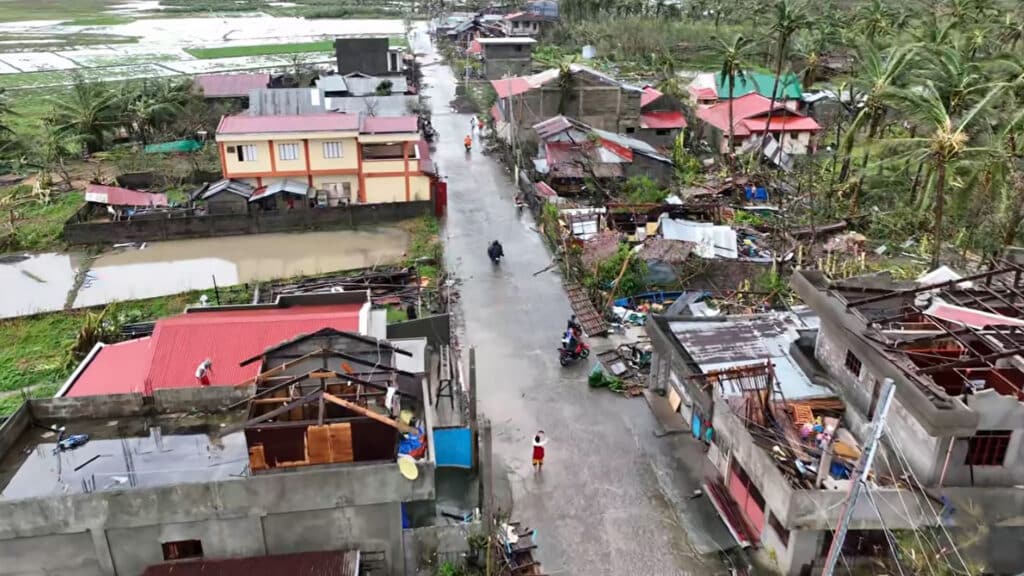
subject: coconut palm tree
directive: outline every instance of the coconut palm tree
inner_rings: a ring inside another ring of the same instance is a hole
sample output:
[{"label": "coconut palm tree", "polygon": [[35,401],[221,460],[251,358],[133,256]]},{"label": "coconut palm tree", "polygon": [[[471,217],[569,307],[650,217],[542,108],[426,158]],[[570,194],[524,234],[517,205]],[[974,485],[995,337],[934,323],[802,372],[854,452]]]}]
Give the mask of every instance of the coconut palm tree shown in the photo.
[{"label": "coconut palm tree", "polygon": [[[780,82],[784,60],[787,55],[788,47],[791,39],[806,22],[807,15],[805,9],[806,5],[801,0],[778,0],[773,9],[773,18],[770,28],[776,40],[775,55],[774,79],[766,126],[766,132],[770,133],[772,119],[776,103],[780,90]],[[767,136],[761,139],[758,154],[762,154],[768,138]]]},{"label": "coconut palm tree", "polygon": [[[729,43],[719,37],[715,36],[719,56],[722,62],[718,78],[726,82],[728,89],[728,127],[727,138],[729,155],[735,154],[734,139],[734,111],[733,107],[735,82],[737,78],[744,79],[747,67],[747,58],[755,42],[737,33]],[[716,88],[720,81],[716,80]]]},{"label": "coconut palm tree", "polygon": [[76,136],[89,154],[103,150],[108,132],[117,125],[116,93],[101,84],[87,81],[79,74],[65,96],[61,98],[50,97],[54,108],[51,120],[55,130],[60,134]]},{"label": "coconut palm tree", "polygon": [[930,190],[934,207],[931,264],[933,268],[939,265],[943,235],[944,208],[948,174],[962,163],[994,152],[992,148],[972,146],[972,137],[983,112],[992,105],[1003,89],[1003,85],[998,85],[989,89],[988,93],[971,109],[960,117],[951,113],[944,102],[940,93],[933,83],[929,82],[912,90],[901,89],[890,91],[886,97],[897,103],[903,112],[929,131],[924,136],[894,140],[895,144],[910,146],[907,156],[910,160],[928,163],[931,170]]},{"label": "coconut palm tree", "polygon": [[[866,148],[871,145],[888,110],[886,95],[901,84],[906,67],[914,60],[916,49],[914,45],[898,47],[883,55],[873,44],[867,44],[857,53],[862,73],[852,80],[851,93],[861,100],[858,111],[848,129],[840,146],[842,153],[842,166],[840,172],[840,181],[846,181],[849,177],[852,152],[857,135],[862,129],[867,128],[867,134],[862,142]],[[850,200],[850,212],[855,215],[858,207],[859,187],[854,184]]]}]

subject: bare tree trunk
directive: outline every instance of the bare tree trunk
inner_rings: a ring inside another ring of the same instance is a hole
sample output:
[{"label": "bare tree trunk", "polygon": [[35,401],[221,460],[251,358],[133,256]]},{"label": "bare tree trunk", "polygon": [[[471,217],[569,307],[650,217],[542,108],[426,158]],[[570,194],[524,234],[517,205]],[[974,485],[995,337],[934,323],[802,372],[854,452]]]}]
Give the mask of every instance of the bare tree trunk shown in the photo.
[{"label": "bare tree trunk", "polygon": [[735,74],[731,71],[728,78],[729,92],[728,119],[729,124],[728,129],[728,155],[730,156],[735,152],[734,143],[734,111],[733,104],[734,82]]},{"label": "bare tree trunk", "polygon": [[933,233],[933,242],[931,268],[934,269],[938,267],[940,262],[942,243],[942,226],[944,202],[944,188],[946,172],[946,165],[944,161],[940,160],[936,165],[935,210],[934,215],[935,219]]},{"label": "bare tree trunk", "polygon": [[[778,93],[783,61],[783,55],[786,41],[786,37],[780,37],[778,45],[775,66],[775,75],[768,114],[765,133],[761,138],[760,146],[758,148],[758,162],[763,154],[767,138],[771,133],[771,124],[774,114],[774,107],[776,103]],[[779,148],[781,151],[781,142],[779,142]]]}]

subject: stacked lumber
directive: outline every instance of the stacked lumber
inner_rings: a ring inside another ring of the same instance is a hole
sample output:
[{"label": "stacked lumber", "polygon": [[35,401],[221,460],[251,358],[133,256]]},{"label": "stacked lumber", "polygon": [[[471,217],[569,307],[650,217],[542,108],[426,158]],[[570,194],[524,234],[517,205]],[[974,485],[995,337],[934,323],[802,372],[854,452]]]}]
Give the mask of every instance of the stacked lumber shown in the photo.
[{"label": "stacked lumber", "polygon": [[354,459],[354,453],[352,441],[351,426],[348,422],[347,423],[333,424],[328,426],[330,457],[331,463],[352,462]]},{"label": "stacked lumber", "polygon": [[250,470],[257,471],[266,470],[268,467],[265,458],[264,448],[262,444],[256,444],[249,449]]},{"label": "stacked lumber", "polygon": [[330,462],[330,454],[329,431],[327,426],[309,426],[306,433],[307,447],[307,459],[310,464],[324,464]]}]

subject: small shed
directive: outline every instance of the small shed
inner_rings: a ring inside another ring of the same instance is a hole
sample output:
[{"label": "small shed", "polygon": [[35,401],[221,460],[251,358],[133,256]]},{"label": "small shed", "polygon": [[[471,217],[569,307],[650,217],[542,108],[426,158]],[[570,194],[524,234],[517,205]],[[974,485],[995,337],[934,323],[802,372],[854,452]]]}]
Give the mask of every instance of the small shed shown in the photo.
[{"label": "small shed", "polygon": [[315,196],[313,188],[305,183],[286,179],[269,184],[265,187],[257,189],[247,201],[251,204],[255,203],[263,210],[270,211],[284,209],[288,210],[299,209],[309,209],[310,201]]},{"label": "small shed", "polygon": [[139,191],[118,187],[95,184],[89,184],[86,189],[85,198],[86,204],[85,217],[96,217],[99,212],[104,212],[114,220],[129,218],[141,211],[167,207],[168,203],[166,195]]},{"label": "small shed", "polygon": [[230,179],[224,179],[205,184],[194,191],[191,196],[192,203],[203,201],[209,214],[232,214],[248,212],[248,201],[255,191],[254,187],[244,182]]}]

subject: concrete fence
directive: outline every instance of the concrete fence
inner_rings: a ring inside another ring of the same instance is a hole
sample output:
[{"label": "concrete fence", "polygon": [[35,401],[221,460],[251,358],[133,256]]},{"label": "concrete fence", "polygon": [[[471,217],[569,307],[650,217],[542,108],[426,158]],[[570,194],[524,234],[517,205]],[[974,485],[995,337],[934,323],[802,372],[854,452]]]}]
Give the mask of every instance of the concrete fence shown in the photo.
[{"label": "concrete fence", "polygon": [[350,229],[398,221],[433,213],[434,205],[432,200],[375,204],[359,204],[327,208],[270,212],[255,212],[248,214],[183,215],[163,217],[150,217],[116,222],[81,222],[76,215],[64,223],[63,238],[68,244],[100,244],[165,240],[281,232],[317,229]]}]

